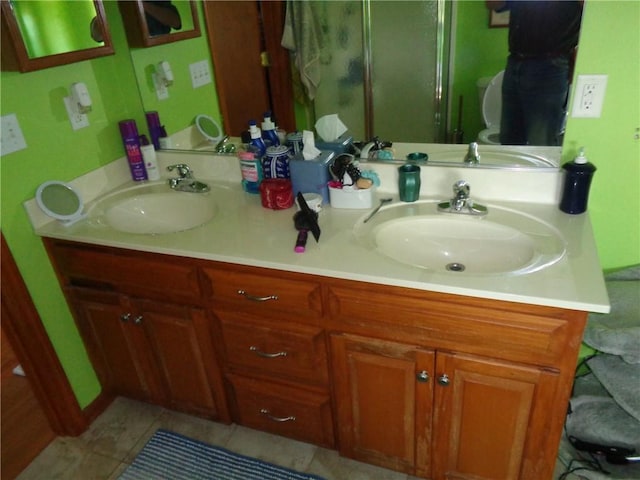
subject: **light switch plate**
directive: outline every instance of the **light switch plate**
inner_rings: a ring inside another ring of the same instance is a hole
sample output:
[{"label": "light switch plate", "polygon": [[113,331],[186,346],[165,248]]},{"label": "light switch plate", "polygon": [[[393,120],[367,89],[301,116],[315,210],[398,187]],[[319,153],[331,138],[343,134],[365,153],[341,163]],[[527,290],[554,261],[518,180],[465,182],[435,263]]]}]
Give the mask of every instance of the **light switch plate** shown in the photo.
[{"label": "light switch plate", "polygon": [[211,75],[209,69],[209,65],[207,60],[203,60],[189,65],[191,79],[192,81],[192,85],[194,89],[210,83],[212,82]]},{"label": "light switch plate", "polygon": [[0,155],[3,156],[26,148],[27,146],[22,132],[15,114],[9,114],[1,117],[0,134]]}]

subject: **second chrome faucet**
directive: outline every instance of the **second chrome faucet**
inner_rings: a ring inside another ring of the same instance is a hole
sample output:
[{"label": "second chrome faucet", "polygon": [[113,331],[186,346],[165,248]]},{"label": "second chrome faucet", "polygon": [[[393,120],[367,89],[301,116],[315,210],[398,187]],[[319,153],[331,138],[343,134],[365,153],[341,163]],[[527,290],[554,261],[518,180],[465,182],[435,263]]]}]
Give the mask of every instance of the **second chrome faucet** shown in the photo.
[{"label": "second chrome faucet", "polygon": [[204,193],[209,191],[210,187],[206,184],[195,179],[191,170],[188,165],[184,164],[169,165],[166,170],[171,171],[176,170],[178,174],[178,178],[170,178],[168,182],[170,187],[172,189],[184,192],[197,193]]},{"label": "second chrome faucet", "polygon": [[453,190],[454,196],[449,201],[445,201],[438,204],[438,210],[442,212],[455,213],[479,216],[486,215],[488,211],[487,207],[473,202],[470,197],[470,186],[465,180],[458,180],[453,186]]}]

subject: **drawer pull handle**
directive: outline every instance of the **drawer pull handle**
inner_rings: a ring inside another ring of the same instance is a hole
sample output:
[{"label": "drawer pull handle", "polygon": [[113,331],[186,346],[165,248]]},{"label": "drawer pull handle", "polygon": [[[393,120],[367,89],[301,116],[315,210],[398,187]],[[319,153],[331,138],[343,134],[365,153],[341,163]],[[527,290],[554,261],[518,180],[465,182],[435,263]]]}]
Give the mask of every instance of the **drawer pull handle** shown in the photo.
[{"label": "drawer pull handle", "polygon": [[275,422],[282,422],[295,421],[296,417],[294,416],[282,417],[276,417],[270,414],[269,410],[263,408],[263,409],[260,410],[260,413],[265,416],[271,420]]},{"label": "drawer pull handle", "polygon": [[448,386],[450,383],[450,379],[447,374],[442,374],[442,375],[438,377],[438,383],[442,386]]},{"label": "drawer pull handle", "polygon": [[261,351],[258,347],[254,346],[250,346],[250,351],[254,352],[257,355],[264,358],[269,358],[286,357],[288,352],[284,351],[273,353],[268,353]]},{"label": "drawer pull handle", "polygon": [[124,323],[128,322],[129,321],[131,317],[131,313],[125,313],[120,315],[120,320]]},{"label": "drawer pull handle", "polygon": [[258,302],[262,302],[272,300],[277,300],[279,296],[275,295],[272,295],[260,297],[254,296],[250,294],[243,290],[238,290],[238,294],[243,296],[249,300]]}]

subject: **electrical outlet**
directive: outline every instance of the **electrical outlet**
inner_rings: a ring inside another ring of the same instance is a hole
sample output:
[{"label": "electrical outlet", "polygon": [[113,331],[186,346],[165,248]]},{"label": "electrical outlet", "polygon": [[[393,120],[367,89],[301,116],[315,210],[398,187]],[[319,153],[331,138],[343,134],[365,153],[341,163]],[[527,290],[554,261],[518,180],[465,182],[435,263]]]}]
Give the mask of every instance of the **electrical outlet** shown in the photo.
[{"label": "electrical outlet", "polygon": [[24,137],[15,114],[9,114],[1,117],[0,134],[0,155],[4,156],[10,153],[24,149],[27,147]]},{"label": "electrical outlet", "polygon": [[169,98],[169,94],[168,89],[164,82],[160,78],[160,76],[156,73],[152,73],[153,82],[155,87],[157,99],[162,100]]},{"label": "electrical outlet", "polygon": [[212,81],[207,60],[203,60],[189,65],[191,79],[193,88],[197,88],[212,82]]},{"label": "electrical outlet", "polygon": [[77,113],[73,107],[72,100],[70,96],[64,98],[64,102],[65,106],[69,119],[71,125],[73,130],[78,130],[89,126],[88,115],[84,114]]},{"label": "electrical outlet", "polygon": [[572,117],[595,118],[599,118],[601,115],[608,75],[578,75],[575,86],[573,104]]}]

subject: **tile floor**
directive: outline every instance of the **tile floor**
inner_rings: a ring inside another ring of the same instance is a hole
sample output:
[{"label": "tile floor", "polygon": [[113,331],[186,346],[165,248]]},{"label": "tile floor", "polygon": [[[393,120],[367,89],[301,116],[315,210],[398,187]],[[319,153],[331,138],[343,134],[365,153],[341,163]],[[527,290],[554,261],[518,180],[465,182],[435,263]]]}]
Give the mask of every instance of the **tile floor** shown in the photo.
[{"label": "tile floor", "polygon": [[[414,477],[372,466],[341,457],[334,451],[256,431],[236,425],[224,425],[123,398],[117,398],[81,437],[57,437],[21,474],[17,480],[115,480],[122,472],[157,429],[164,428],[207,443],[224,447],[235,452],[257,458],[300,471],[313,473],[329,480],[418,480]],[[564,469],[558,464],[554,480]]]}]

